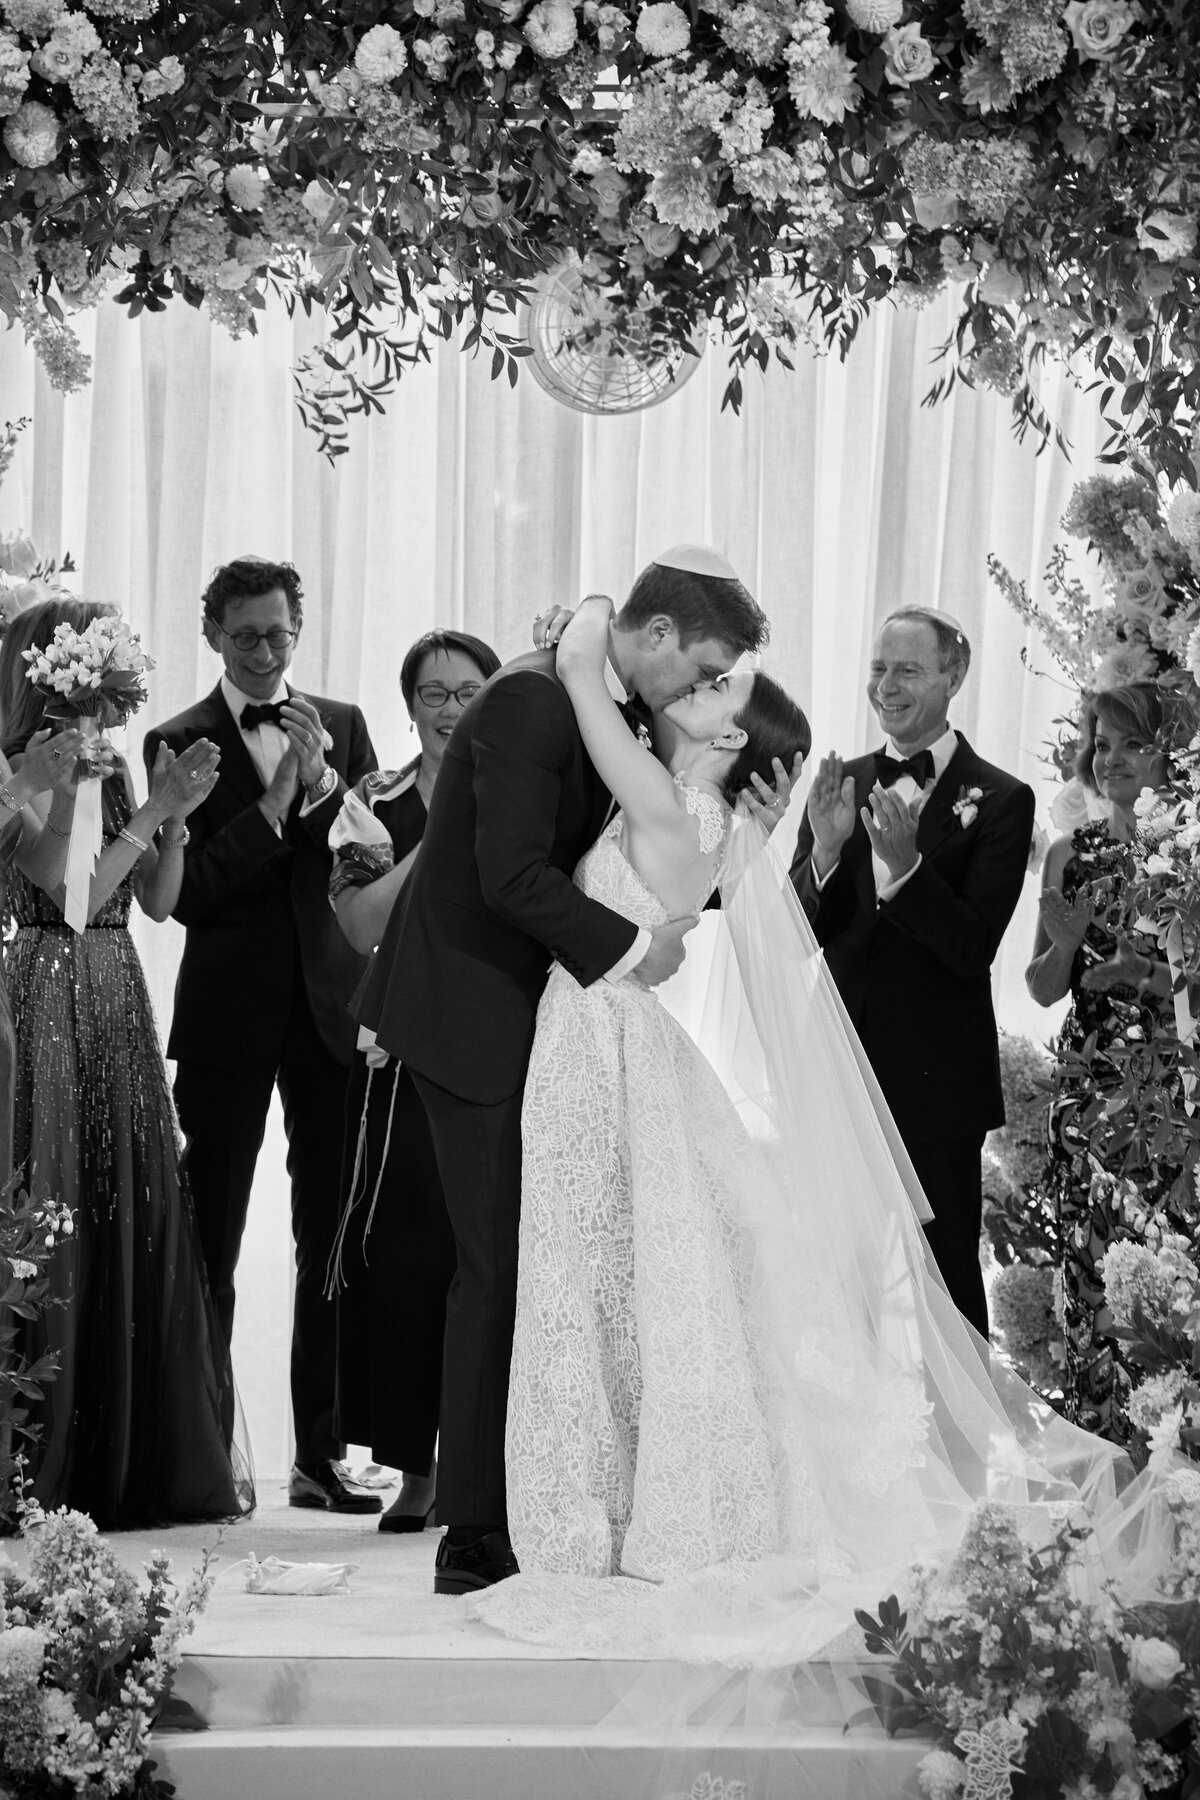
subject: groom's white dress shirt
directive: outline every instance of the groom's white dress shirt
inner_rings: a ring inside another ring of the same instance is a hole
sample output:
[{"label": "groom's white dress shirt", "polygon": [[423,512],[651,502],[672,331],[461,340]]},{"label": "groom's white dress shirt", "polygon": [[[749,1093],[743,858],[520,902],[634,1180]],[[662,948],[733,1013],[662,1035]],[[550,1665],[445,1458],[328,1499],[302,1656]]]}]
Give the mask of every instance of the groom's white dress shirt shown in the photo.
[{"label": "groom's white dress shirt", "polygon": [[[933,760],[934,772],[932,779],[922,788],[911,775],[902,775],[889,789],[911,808],[915,802],[918,817],[957,750],[958,742],[956,731],[949,725],[943,735],[928,747]],[[878,903],[883,903],[893,898],[912,877],[923,860],[919,854],[913,867],[897,878],[891,879],[887,865],[873,850],[871,859]],[[813,881],[816,891],[820,893],[834,874],[841,860],[840,856],[823,876],[817,876],[814,866]],[[884,747],[887,754],[897,761],[908,760],[908,754],[888,738]]]}]

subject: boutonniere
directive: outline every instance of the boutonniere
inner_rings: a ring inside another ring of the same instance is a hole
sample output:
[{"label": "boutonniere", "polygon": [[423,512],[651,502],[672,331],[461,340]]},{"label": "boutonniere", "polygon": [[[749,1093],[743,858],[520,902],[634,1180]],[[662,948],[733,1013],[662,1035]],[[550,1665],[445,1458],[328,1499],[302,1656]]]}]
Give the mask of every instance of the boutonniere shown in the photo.
[{"label": "boutonniere", "polygon": [[984,791],[978,787],[969,787],[964,784],[960,789],[958,796],[951,809],[962,828],[967,828],[973,823],[978,815],[979,803],[984,796]]},{"label": "boutonniere", "polygon": [[636,738],[639,745],[645,749],[652,751],[653,747],[652,737],[649,726],[643,721],[639,720],[636,726]]}]

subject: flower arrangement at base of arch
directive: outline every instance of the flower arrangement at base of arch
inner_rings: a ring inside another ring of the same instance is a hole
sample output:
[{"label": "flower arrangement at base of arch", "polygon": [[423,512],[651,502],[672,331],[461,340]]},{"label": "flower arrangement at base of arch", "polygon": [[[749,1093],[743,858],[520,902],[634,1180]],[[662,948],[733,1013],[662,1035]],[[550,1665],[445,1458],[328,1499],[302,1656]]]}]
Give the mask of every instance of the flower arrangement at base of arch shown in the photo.
[{"label": "flower arrangement at base of arch", "polygon": [[0,310],[25,327],[58,385],[78,386],[88,371],[65,315],[114,286],[132,314],[182,295],[237,332],[251,329],[268,290],[331,315],[331,338],[301,372],[302,406],[332,451],[343,446],[346,413],[375,410],[400,373],[461,324],[465,346],[490,345],[496,370],[514,377],[524,346],[512,316],[536,276],[574,258],[598,286],[681,342],[710,325],[732,350],[731,402],[739,401],[742,371],[810,333],[845,348],[869,306],[887,297],[920,303],[949,282],[962,296],[948,374],[1010,393],[1019,424],[1050,430],[1036,395],[1038,364],[1049,352],[1086,349],[1104,380],[1115,435],[1133,430],[1159,467],[1187,479],[1187,434],[1177,414],[1199,407],[1196,217],[1200,182],[1200,18],[1184,0],[663,0],[429,0],[299,5],[290,0],[203,0],[187,7],[144,0],[4,0],[0,7]]}]

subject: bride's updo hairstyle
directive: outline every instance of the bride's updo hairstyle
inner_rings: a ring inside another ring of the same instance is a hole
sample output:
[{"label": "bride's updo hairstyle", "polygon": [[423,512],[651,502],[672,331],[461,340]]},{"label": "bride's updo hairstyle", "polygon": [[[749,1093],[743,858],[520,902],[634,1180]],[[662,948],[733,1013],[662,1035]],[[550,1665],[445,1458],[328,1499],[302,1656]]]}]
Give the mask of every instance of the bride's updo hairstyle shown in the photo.
[{"label": "bride's updo hairstyle", "polygon": [[807,760],[811,745],[811,729],[803,711],[774,679],[758,671],[746,705],[734,716],[734,722],[747,732],[747,741],[740,749],[722,785],[725,799],[733,806],[742,791],[751,785],[751,775],[758,774],[770,787],[774,782],[773,758],[778,758],[789,772],[797,753]]}]

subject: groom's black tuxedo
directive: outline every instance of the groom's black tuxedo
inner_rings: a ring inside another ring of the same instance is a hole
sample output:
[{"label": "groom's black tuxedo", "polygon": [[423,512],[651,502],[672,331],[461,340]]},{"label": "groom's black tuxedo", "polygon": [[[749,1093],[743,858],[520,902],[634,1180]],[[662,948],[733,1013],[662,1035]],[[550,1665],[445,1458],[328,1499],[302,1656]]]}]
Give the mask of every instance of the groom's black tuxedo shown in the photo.
[{"label": "groom's black tuxedo", "polygon": [[337,1222],[344,1101],[356,1035],[347,1009],[366,962],[343,937],[327,897],[331,860],[326,839],[348,785],[376,766],[363,714],[354,706],[310,695],[333,742],[326,759],[339,778],[330,794],[301,817],[305,794],[299,790],[279,836],[258,809],[265,788],[219,684],[208,696],[148,734],[145,749],[148,769],[162,740],[177,754],[198,738],[210,738],[221,750],[220,776],[212,792],[190,816],[182,886],[173,916],[187,928],[167,1052],[177,1063],[175,1092],[202,1247],[219,1319],[232,1332],[235,1269],[272,1090],[279,1086],[288,1138],[297,1269],[290,1378],[298,1463],[309,1469],[341,1452],[333,1433],[334,1310],[324,1297],[327,1261]]},{"label": "groom's black tuxedo", "polygon": [[582,894],[570,880],[575,865],[603,827],[611,799],[587,755],[551,653],[533,653],[505,665],[466,707],[449,741],[435,785],[421,849],[359,996],[357,1015],[409,1067],[429,1117],[458,1254],[457,1271],[448,1297],[438,1467],[438,1517],[449,1525],[494,1528],[505,1523],[504,1430],[515,1305],[521,1173],[521,1101],[538,1002],[555,959],[585,986],[604,976],[628,953],[638,935],[635,925]]},{"label": "groom's black tuxedo", "polygon": [[[1005,1119],[989,971],[1022,889],[1032,832],[1035,799],[1029,786],[980,759],[959,733],[957,749],[920,813],[916,842],[921,864],[892,900],[877,902],[869,839],[860,815],[834,872],[818,893],[811,864],[813,838],[807,814],[802,822],[791,874],[835,981],[937,1216],[931,1241],[956,1304],[985,1332],[986,1312],[978,1263],[979,1153],[986,1132]],[[863,808],[876,778],[875,757],[848,761],[844,772],[854,778],[856,810]],[[981,789],[975,817],[966,824],[955,803],[971,788]]]}]

